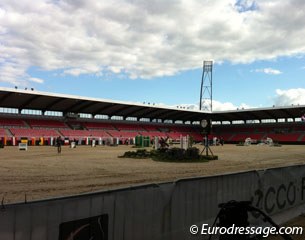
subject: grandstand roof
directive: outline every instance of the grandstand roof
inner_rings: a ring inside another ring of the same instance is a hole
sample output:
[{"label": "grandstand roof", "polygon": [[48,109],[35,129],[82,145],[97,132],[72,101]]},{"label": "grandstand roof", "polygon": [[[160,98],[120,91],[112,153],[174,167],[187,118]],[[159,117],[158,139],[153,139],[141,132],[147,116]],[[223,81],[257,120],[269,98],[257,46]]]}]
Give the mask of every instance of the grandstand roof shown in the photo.
[{"label": "grandstand roof", "polygon": [[257,108],[245,109],[241,109],[226,111],[221,111],[213,112],[212,117],[213,121],[225,121],[242,120],[246,121],[247,120],[251,120],[274,119],[281,119],[296,118],[300,118],[305,112],[305,105],[290,105],[292,106],[287,106],[275,107],[275,106],[267,108]]},{"label": "grandstand roof", "polygon": [[172,107],[165,107],[156,105],[127,102],[93,98],[60,94],[41,92],[31,90],[27,90],[4,88],[0,88],[0,107],[15,108],[20,110],[25,109],[29,109],[47,111],[58,111],[66,113],[68,112],[79,113],[86,113],[95,115],[98,114],[112,116],[135,117],[139,118],[162,119],[166,119],[188,121],[198,121],[207,117],[208,114],[200,111],[185,109],[180,109]]},{"label": "grandstand roof", "polygon": [[26,90],[6,88],[0,88],[0,107],[15,108],[20,110],[25,109],[29,109],[47,111],[54,111],[80,113],[97,114],[115,116],[131,117],[157,119],[166,119],[188,121],[199,121],[202,119],[211,118],[215,121],[251,120],[290,118],[299,118],[305,111],[305,106],[301,105],[265,108],[241,109],[226,111],[219,111],[211,113],[202,112],[197,110],[183,109],[171,107],[164,107],[162,106],[110,100],[84,97],[69,95],[49,93],[30,90]]}]

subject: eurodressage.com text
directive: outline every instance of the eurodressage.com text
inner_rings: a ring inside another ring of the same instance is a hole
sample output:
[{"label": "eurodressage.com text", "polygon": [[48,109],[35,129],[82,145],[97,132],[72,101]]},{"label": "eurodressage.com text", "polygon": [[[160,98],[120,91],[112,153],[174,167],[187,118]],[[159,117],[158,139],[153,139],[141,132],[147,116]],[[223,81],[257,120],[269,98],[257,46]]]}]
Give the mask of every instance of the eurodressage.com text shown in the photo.
[{"label": "eurodressage.com text", "polygon": [[217,234],[224,235],[238,235],[236,234],[243,235],[259,235],[264,237],[265,238],[269,236],[270,235],[275,235],[279,234],[281,235],[285,234],[292,235],[302,235],[303,233],[303,228],[301,227],[281,227],[278,229],[275,227],[253,227],[255,226],[247,227],[243,227],[235,226],[235,224],[234,224],[230,227],[211,227],[210,228],[208,224],[202,224],[202,226],[192,225],[190,228],[190,233],[193,235],[201,234],[202,235],[219,235]]}]

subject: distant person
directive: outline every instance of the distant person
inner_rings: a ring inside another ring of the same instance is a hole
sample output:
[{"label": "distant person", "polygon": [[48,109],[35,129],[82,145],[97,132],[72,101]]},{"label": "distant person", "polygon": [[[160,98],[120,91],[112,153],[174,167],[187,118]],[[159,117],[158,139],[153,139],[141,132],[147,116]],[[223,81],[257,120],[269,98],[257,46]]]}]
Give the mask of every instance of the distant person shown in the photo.
[{"label": "distant person", "polygon": [[222,147],[224,144],[224,140],[222,136],[220,139],[220,143]]},{"label": "distant person", "polygon": [[59,135],[56,140],[57,151],[59,155],[61,152],[61,143],[62,145],[61,141],[61,137]]}]

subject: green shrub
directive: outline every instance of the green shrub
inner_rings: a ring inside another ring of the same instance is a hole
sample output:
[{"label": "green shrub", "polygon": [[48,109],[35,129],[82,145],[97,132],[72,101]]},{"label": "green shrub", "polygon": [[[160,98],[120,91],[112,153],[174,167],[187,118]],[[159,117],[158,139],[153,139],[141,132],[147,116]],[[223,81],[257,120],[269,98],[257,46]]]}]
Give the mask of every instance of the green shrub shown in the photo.
[{"label": "green shrub", "polygon": [[185,157],[189,159],[195,159],[200,157],[199,150],[199,149],[195,147],[190,147],[192,148],[188,148],[185,152]]},{"label": "green shrub", "polygon": [[163,153],[164,156],[163,157],[164,159],[173,160],[183,160],[185,157],[185,150],[180,148],[169,148],[171,149],[166,149],[168,150]]},{"label": "green shrub", "polygon": [[121,157],[130,158],[149,158],[150,156],[150,152],[146,151],[148,150],[142,149],[140,149],[136,151],[129,151],[125,152],[123,156],[119,156]]},{"label": "green shrub", "polygon": [[151,150],[150,152],[145,149],[141,149],[136,151],[131,151],[125,152],[123,156],[119,156],[121,157],[132,158],[151,158],[154,160],[159,161],[180,162],[204,162],[210,160],[214,160],[218,159],[218,156],[210,156],[200,155],[199,150],[198,148],[193,147],[186,150],[179,148],[171,148],[167,149]]}]

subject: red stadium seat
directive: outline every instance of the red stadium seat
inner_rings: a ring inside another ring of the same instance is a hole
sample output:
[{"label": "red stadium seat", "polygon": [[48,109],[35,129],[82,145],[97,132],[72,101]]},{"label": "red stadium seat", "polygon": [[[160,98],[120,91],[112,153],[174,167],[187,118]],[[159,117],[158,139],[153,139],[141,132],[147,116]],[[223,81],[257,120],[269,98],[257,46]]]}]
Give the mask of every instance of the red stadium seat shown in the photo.
[{"label": "red stadium seat", "polygon": [[30,127],[35,128],[68,128],[68,126],[63,122],[55,120],[47,120],[33,119],[29,119],[25,121],[29,124]]},{"label": "red stadium seat", "polygon": [[0,118],[0,126],[5,127],[26,127],[25,123],[21,120],[20,119],[8,118]]},{"label": "red stadium seat", "polygon": [[55,137],[59,135],[59,134],[56,130],[52,129],[33,129],[15,128],[11,128],[10,130],[15,137],[51,137]]}]

